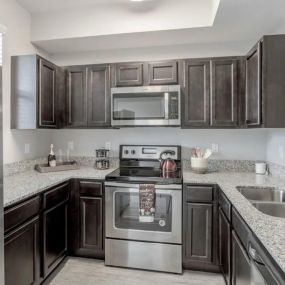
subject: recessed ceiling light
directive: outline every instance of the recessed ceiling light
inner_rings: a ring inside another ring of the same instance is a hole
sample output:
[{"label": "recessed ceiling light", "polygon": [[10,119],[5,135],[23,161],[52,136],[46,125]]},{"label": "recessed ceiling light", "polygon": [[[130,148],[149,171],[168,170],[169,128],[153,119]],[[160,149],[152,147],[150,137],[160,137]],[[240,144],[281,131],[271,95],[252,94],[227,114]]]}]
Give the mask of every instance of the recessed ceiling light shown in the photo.
[{"label": "recessed ceiling light", "polygon": [[132,2],[143,2],[145,0],[129,0]]}]

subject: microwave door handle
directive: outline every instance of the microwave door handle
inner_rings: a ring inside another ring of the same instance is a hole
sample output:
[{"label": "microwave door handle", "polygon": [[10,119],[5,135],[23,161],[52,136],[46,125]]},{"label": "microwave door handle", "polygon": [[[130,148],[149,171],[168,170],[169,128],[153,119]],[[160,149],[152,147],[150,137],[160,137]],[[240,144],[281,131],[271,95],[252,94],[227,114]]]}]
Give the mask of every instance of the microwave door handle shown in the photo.
[{"label": "microwave door handle", "polygon": [[165,109],[165,119],[168,120],[169,118],[169,93],[167,92],[164,93]]}]

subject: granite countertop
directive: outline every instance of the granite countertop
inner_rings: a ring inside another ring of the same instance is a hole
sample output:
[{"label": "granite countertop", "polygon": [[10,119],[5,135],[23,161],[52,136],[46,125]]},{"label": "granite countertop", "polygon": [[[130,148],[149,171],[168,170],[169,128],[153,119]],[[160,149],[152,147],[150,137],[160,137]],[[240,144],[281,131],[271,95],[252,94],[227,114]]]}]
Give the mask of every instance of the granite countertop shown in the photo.
[{"label": "granite countertop", "polygon": [[273,217],[265,214],[259,211],[241,194],[237,191],[236,186],[257,186],[261,187],[268,186],[275,187],[279,189],[285,189],[285,181],[280,179],[269,176],[256,175],[253,173],[233,173],[229,172],[204,174],[204,175],[195,174],[189,171],[183,171],[183,179],[184,183],[195,183],[218,184],[221,189],[241,215],[251,229],[256,235],[279,265],[285,273],[285,219]]},{"label": "granite countertop", "polygon": [[[252,206],[248,200],[236,190],[236,186],[268,186],[285,189],[285,180],[283,180],[269,176],[254,175],[254,173],[242,172],[215,172],[202,175],[196,174],[184,169],[183,174],[183,179],[184,183],[218,184],[228,198],[244,219],[248,225],[260,240],[285,273],[285,219],[269,216],[262,213]],[[112,172],[114,168],[106,170],[97,170],[92,167],[82,167],[78,170],[66,171],[51,173],[39,173],[33,170],[7,177],[4,178],[4,205],[5,207],[45,190],[60,183],[68,180],[72,178],[95,179],[104,180],[106,175]]]},{"label": "granite countertop", "polygon": [[106,175],[110,173],[116,169],[112,168],[105,170],[97,170],[92,167],[82,167],[78,170],[62,171],[58,172],[46,173],[40,173],[34,170],[29,171],[14,175],[6,177],[4,177],[4,207],[8,206],[47,189],[60,183],[68,180],[72,178],[95,179],[104,180]]}]

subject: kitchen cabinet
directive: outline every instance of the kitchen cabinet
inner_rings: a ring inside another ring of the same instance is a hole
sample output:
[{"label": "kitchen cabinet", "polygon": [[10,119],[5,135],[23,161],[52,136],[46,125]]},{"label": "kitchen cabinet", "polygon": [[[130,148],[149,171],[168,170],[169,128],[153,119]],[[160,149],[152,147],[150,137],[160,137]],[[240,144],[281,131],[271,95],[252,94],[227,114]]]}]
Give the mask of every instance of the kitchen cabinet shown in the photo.
[{"label": "kitchen cabinet", "polygon": [[261,126],[261,42],[259,42],[253,49],[247,57],[246,60],[246,109],[245,113],[247,117],[245,118],[247,126]]},{"label": "kitchen cabinet", "polygon": [[111,103],[110,92],[111,88],[110,69],[110,65],[90,65],[86,66],[82,66],[66,67],[67,73],[67,127],[74,128],[95,128],[110,127],[111,123]]},{"label": "kitchen cabinet", "polygon": [[218,259],[218,254],[217,250],[218,246],[218,218],[216,198],[216,190],[214,187],[206,185],[188,185],[184,185],[183,198],[183,264],[184,268],[219,272]]},{"label": "kitchen cabinet", "polygon": [[52,63],[37,55],[26,55],[22,56],[11,56],[11,63],[11,129],[25,129],[48,128],[57,128],[62,125],[60,112],[64,97],[64,82],[62,69]]},{"label": "kitchen cabinet", "polygon": [[87,66],[78,66],[74,67],[68,67],[67,70],[67,127],[87,127],[87,117],[88,119],[87,112]]},{"label": "kitchen cabinet", "polygon": [[232,231],[232,285],[250,285],[251,283],[251,274],[250,261],[244,248],[238,237],[235,232],[236,231]]},{"label": "kitchen cabinet", "polygon": [[40,206],[40,200],[39,196],[37,196],[16,204],[5,209],[4,214],[4,232],[5,268],[5,284],[10,285],[17,285],[39,284],[40,278],[40,220],[39,216]]},{"label": "kitchen cabinet", "polygon": [[240,58],[231,58],[194,59],[186,60],[184,64],[185,79],[183,91],[184,95],[182,111],[182,128],[191,128],[232,127],[237,127],[239,124],[239,100],[241,89],[243,84],[238,81],[242,79],[242,63]]},{"label": "kitchen cabinet", "polygon": [[138,86],[142,86],[143,84],[143,77],[144,65],[142,62],[132,63],[116,63],[115,66],[115,86],[119,87]]},{"label": "kitchen cabinet", "polygon": [[163,84],[169,85],[174,84],[178,84],[178,61],[174,60],[172,61],[152,62],[148,62],[148,84],[151,85],[165,85]]},{"label": "kitchen cabinet", "polygon": [[209,126],[210,120],[210,62],[207,60],[187,60],[185,63],[185,88],[184,95],[182,98],[183,103],[182,106],[182,128],[193,127],[205,127]]},{"label": "kitchen cabinet", "polygon": [[39,216],[34,218],[6,235],[5,236],[4,246],[5,254],[5,285],[22,285],[39,284],[40,276],[40,255],[39,246],[40,242],[39,229]]},{"label": "kitchen cabinet", "polygon": [[284,95],[285,89],[285,83],[282,75],[285,71],[285,61],[284,57],[285,41],[285,35],[273,35],[269,36],[264,36],[252,49],[246,57],[246,81],[245,116],[245,123],[248,127],[285,128],[285,119],[284,115],[285,107],[285,99]]},{"label": "kitchen cabinet", "polygon": [[211,61],[212,66],[211,71],[211,126],[216,127],[233,127],[237,126],[238,122],[238,83],[237,64],[237,60],[233,59],[216,59]]},{"label": "kitchen cabinet", "polygon": [[110,75],[110,65],[95,65],[88,67],[88,81],[89,85],[88,92],[88,105],[87,109],[88,113],[88,127],[107,127],[111,125],[111,101],[110,92],[111,88]]},{"label": "kitchen cabinet", "polygon": [[69,187],[69,183],[65,183],[52,189],[45,193],[43,198],[44,202],[43,223],[43,271],[44,278],[48,276],[53,270],[64,258],[67,254],[68,245],[67,240],[68,211]]},{"label": "kitchen cabinet", "polygon": [[227,219],[221,208],[219,210],[219,262],[222,273],[225,279],[226,285],[230,285],[231,283],[231,227],[230,223]]},{"label": "kitchen cabinet", "polygon": [[73,193],[76,197],[73,201],[76,205],[77,210],[73,218],[77,224],[76,228],[74,227],[75,238],[73,246],[75,247],[74,254],[77,256],[87,257],[104,258],[104,237],[105,239],[104,230],[104,198],[103,185],[101,181],[87,180],[80,180],[76,182],[75,187],[78,191],[78,193]]}]

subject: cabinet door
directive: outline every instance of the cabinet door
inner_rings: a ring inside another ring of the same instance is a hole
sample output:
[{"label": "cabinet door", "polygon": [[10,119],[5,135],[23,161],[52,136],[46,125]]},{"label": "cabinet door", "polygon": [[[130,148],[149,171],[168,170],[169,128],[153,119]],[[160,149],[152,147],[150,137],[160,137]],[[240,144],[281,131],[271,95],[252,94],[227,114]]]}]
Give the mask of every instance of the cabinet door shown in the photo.
[{"label": "cabinet door", "polygon": [[211,126],[224,127],[237,126],[238,122],[238,108],[237,75],[237,60],[227,60],[214,60],[211,62],[212,66],[211,71]]},{"label": "cabinet door", "polygon": [[43,217],[43,261],[44,277],[46,277],[62,260],[66,255],[67,253],[67,211],[68,207],[66,202],[62,204],[60,204],[53,208],[44,212]]},{"label": "cabinet door", "polygon": [[247,126],[257,126],[261,124],[261,67],[261,43],[258,44],[249,55],[246,60],[246,97],[245,116]]},{"label": "cabinet door", "polygon": [[89,83],[88,96],[88,126],[97,127],[103,127],[110,126],[111,122],[111,114],[110,105],[111,101],[110,94],[110,65],[96,65],[88,68],[88,79]]},{"label": "cabinet door", "polygon": [[234,231],[232,231],[232,285],[250,285],[251,283],[251,273],[250,262],[246,252],[245,251],[239,239]]},{"label": "cabinet door", "polygon": [[190,60],[185,63],[185,88],[183,112],[182,126],[187,128],[188,127],[198,127],[209,126],[209,107],[210,85],[210,63],[208,60],[202,61],[194,60]]},{"label": "cabinet door", "polygon": [[87,127],[87,67],[70,67],[67,71],[67,125],[70,127]]},{"label": "cabinet door", "polygon": [[213,251],[212,247],[213,241],[213,204],[202,204],[186,203],[186,214],[184,222],[184,257],[186,260],[193,261],[212,262],[212,257]]},{"label": "cabinet door", "polygon": [[39,108],[38,112],[39,120],[39,127],[44,127],[55,128],[56,126],[56,72],[56,66],[45,60],[41,58],[39,60]]},{"label": "cabinet door", "polygon": [[104,254],[103,239],[103,199],[99,197],[80,197],[80,250],[86,254],[86,256],[90,256],[99,257]]},{"label": "cabinet door", "polygon": [[230,273],[231,268],[230,264],[231,260],[231,228],[230,224],[221,209],[219,209],[219,263],[227,285],[230,285],[231,271]]},{"label": "cabinet door", "polygon": [[176,61],[168,61],[166,62],[152,62],[148,64],[148,71],[149,85],[154,85],[173,84],[177,84],[178,82],[178,62]]},{"label": "cabinet door", "polygon": [[143,85],[143,63],[117,63],[115,66],[115,72],[116,86],[120,87],[127,86],[139,86]]},{"label": "cabinet door", "polygon": [[37,217],[5,236],[5,285],[24,285],[39,284],[40,272],[39,240],[39,221]]}]

